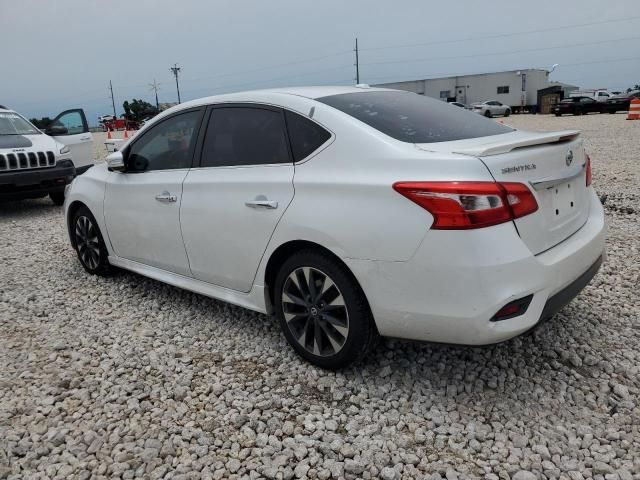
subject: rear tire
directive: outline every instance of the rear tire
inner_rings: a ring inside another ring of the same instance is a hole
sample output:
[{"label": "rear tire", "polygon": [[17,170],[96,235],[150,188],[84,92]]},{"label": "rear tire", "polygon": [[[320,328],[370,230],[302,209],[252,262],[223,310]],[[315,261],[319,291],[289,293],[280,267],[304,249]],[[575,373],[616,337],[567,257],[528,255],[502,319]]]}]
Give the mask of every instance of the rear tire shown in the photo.
[{"label": "rear tire", "polygon": [[64,202],[65,197],[64,192],[52,192],[48,194],[53,203],[57,206],[62,206]]},{"label": "rear tire", "polygon": [[88,273],[102,276],[106,276],[112,272],[112,268],[108,261],[108,252],[96,220],[87,207],[81,206],[73,215],[71,226],[71,235],[73,235],[73,243],[79,258],[81,264]]},{"label": "rear tire", "polygon": [[326,253],[310,249],[296,252],[284,262],[276,278],[274,292],[275,311],[284,334],[290,344],[299,355],[311,363],[322,368],[336,370],[362,360],[377,338],[377,333],[370,310],[364,294],[355,279],[345,266]]}]

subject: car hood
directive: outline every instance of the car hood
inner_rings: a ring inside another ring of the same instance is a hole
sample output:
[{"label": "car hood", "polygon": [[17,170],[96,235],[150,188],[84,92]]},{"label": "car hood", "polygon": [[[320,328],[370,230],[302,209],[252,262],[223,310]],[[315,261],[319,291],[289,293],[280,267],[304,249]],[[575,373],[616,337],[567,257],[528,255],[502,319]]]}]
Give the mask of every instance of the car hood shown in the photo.
[{"label": "car hood", "polygon": [[57,154],[62,146],[62,145],[53,138],[43,134],[34,134],[30,135],[0,135],[0,151],[5,151],[8,153],[12,153],[16,150],[21,151],[53,151]]}]

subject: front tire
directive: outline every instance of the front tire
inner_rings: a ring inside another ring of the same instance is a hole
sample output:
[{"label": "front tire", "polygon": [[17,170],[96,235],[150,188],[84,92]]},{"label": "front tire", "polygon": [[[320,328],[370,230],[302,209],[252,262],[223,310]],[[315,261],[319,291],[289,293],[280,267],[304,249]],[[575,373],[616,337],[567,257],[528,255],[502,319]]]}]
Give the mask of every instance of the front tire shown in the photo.
[{"label": "front tire", "polygon": [[362,359],[370,349],[377,335],[371,313],[365,297],[357,282],[347,268],[331,256],[325,253],[313,250],[302,250],[294,254],[284,262],[276,278],[274,293],[276,314],[284,334],[288,341],[297,353],[311,363],[325,369],[338,369],[343,368]]},{"label": "front tire", "polygon": [[53,203],[57,206],[62,206],[64,202],[65,197],[64,192],[52,192],[48,194]]},{"label": "front tire", "polygon": [[487,110],[484,112],[484,116],[488,118],[491,118],[492,116],[490,111],[488,110]]},{"label": "front tire", "polygon": [[108,252],[96,220],[89,210],[89,209],[83,206],[78,209],[73,215],[71,227],[71,235],[73,235],[73,243],[82,266],[88,273],[103,276],[107,275],[111,273],[111,266],[108,261]]},{"label": "front tire", "polygon": [[504,115],[504,117],[509,117],[511,113],[510,109],[506,109]]}]

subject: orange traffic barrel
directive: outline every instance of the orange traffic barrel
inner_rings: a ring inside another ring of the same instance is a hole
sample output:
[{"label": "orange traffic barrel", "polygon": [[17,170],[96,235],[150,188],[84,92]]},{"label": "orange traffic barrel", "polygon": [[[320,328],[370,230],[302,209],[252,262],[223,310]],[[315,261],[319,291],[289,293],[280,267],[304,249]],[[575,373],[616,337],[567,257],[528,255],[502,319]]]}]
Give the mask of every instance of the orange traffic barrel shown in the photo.
[{"label": "orange traffic barrel", "polygon": [[635,98],[631,100],[628,115],[627,120],[640,120],[640,99],[636,98]]}]

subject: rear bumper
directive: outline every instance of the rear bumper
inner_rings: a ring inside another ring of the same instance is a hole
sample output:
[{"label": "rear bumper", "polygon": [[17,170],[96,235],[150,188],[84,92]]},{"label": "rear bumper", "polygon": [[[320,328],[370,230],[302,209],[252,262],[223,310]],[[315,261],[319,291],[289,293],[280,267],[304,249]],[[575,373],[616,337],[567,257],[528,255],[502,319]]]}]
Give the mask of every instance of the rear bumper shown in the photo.
[{"label": "rear bumper", "polygon": [[37,169],[11,172],[5,172],[0,174],[0,200],[16,200],[30,198],[36,198],[54,192],[64,191],[65,186],[72,181],[76,174],[76,171],[73,165],[68,165],[63,163],[50,168]]},{"label": "rear bumper", "polygon": [[[498,343],[528,331],[543,319],[549,318],[579,293],[596,273],[604,256],[605,228],[604,213],[596,194],[592,190],[589,216],[582,228],[558,245],[538,255],[533,255],[519,237],[511,223],[483,229],[464,231],[430,231],[412,259],[406,262],[382,262],[344,259],[362,286],[369,301],[380,335],[426,341],[473,345]],[[533,294],[528,310],[523,315],[500,321],[490,321],[496,312],[508,303]]]},{"label": "rear bumper", "polygon": [[546,321],[552,317],[557,313],[580,293],[590,282],[597,273],[602,264],[604,255],[601,255],[586,271],[570,284],[549,298],[546,303],[540,318],[540,322]]}]

